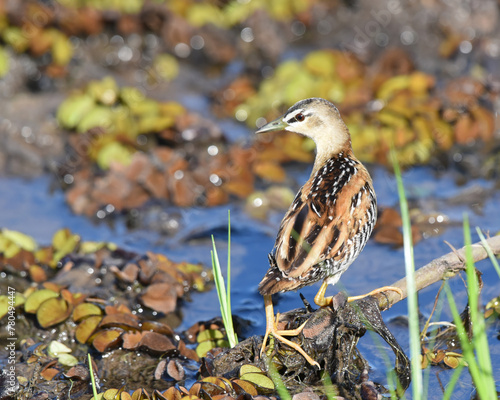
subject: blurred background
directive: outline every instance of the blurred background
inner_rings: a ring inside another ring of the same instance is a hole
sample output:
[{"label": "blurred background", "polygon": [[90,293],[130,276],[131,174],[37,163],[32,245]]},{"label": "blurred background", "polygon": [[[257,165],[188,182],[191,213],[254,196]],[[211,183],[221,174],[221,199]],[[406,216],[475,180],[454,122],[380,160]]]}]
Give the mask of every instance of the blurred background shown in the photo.
[{"label": "blurred background", "polygon": [[[500,2],[493,0],[338,0],[70,0],[18,1],[0,0],[0,227],[30,235],[41,247],[51,244],[54,233],[66,227],[80,240],[112,242],[127,251],[143,254],[151,250],[175,260],[210,265],[211,234],[215,235],[221,258],[226,259],[228,214],[231,210],[234,313],[247,321],[246,336],[264,333],[263,303],[256,289],[267,268],[267,253],[272,250],[279,223],[299,187],[308,178],[314,154],[314,143],[295,134],[277,133],[256,137],[253,132],[299,100],[310,97],[324,97],[337,105],[351,132],[354,152],[372,173],[380,209],[379,225],[366,249],[342,279],[342,287],[356,295],[404,277],[398,199],[388,149],[394,144],[410,201],[417,268],[451,250],[445,240],[458,248],[463,245],[462,220],[466,212],[472,224],[493,235],[499,231],[500,111]],[[215,290],[194,293],[176,309],[178,329],[187,329],[195,322],[220,315]],[[399,341],[406,350],[405,301],[383,314]],[[498,296],[498,278],[489,263],[484,265],[484,291],[484,303]],[[276,298],[280,312],[302,306],[298,293],[288,293]],[[420,293],[421,313],[429,316],[438,287],[430,287]],[[383,359],[373,355],[373,379],[385,380]],[[473,388],[465,378],[456,398],[470,398]],[[458,278],[454,284],[458,302],[467,303],[463,284]],[[497,328],[492,327],[491,339],[498,352]],[[317,287],[302,290],[311,301]],[[368,340],[364,348],[370,354],[375,345]],[[145,312],[141,305],[130,305],[138,313]]]}]

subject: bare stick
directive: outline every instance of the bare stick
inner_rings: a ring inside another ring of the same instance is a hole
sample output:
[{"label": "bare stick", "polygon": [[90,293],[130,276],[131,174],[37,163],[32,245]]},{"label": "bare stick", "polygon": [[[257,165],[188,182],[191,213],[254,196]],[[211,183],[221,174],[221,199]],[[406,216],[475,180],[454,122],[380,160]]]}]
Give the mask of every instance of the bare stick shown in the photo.
[{"label": "bare stick", "polygon": [[[432,261],[415,272],[416,288],[418,291],[428,286],[445,278],[450,278],[465,269],[465,247],[455,251],[442,256]],[[389,286],[401,288],[403,294],[402,298],[398,292],[386,291],[372,296],[377,299],[379,307],[382,311],[388,308],[407,297],[407,289],[406,278],[403,278]],[[472,250],[473,258],[475,262],[485,259],[489,256],[480,241],[472,245]],[[500,236],[496,236],[486,240],[495,256],[500,254]]]}]

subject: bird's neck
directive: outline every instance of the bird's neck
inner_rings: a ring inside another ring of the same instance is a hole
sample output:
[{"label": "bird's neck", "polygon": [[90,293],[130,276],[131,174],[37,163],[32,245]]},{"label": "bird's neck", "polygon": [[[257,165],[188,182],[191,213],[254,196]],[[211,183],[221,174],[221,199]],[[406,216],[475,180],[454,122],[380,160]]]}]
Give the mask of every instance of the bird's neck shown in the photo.
[{"label": "bird's neck", "polygon": [[326,162],[331,159],[337,157],[342,153],[343,156],[347,156],[349,157],[353,156],[352,152],[351,141],[350,137],[348,137],[343,143],[329,142],[320,143],[316,142],[316,155],[311,176],[314,176],[319,169],[323,167]]}]

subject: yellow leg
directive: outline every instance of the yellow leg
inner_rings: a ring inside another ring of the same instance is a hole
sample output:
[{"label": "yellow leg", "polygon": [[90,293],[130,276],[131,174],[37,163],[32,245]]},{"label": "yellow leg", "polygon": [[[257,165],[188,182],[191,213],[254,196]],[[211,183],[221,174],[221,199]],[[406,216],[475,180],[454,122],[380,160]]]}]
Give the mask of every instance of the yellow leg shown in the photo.
[{"label": "yellow leg", "polygon": [[[331,296],[325,298],[326,289],[328,285],[324,280],[321,286],[314,299],[314,303],[321,307],[330,306],[332,302],[333,297]],[[347,301],[350,302],[357,300],[379,293],[386,291],[394,291],[399,293],[401,297],[403,297],[403,293],[401,289],[396,287],[388,286],[383,286],[385,287],[378,288],[366,294],[357,296],[349,297]]]},{"label": "yellow leg", "polygon": [[300,326],[300,327],[293,330],[278,330],[277,325],[277,318],[275,319],[271,295],[264,295],[265,308],[266,314],[266,332],[263,341],[260,354],[263,355],[269,335],[271,335],[276,339],[294,349],[298,352],[312,365],[319,367],[319,364],[315,361],[297,344],[283,337],[284,336],[296,336],[301,332],[305,325],[305,323]]},{"label": "yellow leg", "polygon": [[323,282],[319,290],[314,298],[314,303],[320,307],[331,306],[333,297],[332,296],[325,298],[324,296],[328,285],[326,281],[323,281]]},{"label": "yellow leg", "polygon": [[350,302],[364,298],[375,294],[384,292],[385,291],[393,291],[398,292],[402,299],[403,297],[403,292],[400,288],[396,287],[389,286],[386,286],[375,289],[367,294],[356,296],[350,297],[348,298],[348,302]]}]

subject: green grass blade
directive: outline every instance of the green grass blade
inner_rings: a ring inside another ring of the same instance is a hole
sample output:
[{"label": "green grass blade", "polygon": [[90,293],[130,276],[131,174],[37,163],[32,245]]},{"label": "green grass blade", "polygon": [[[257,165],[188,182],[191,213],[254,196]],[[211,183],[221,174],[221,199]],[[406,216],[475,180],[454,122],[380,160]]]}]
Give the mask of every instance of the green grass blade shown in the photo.
[{"label": "green grass blade", "polygon": [[96,385],[95,381],[95,377],[93,371],[92,362],[90,354],[88,352],[88,359],[89,369],[92,386],[93,396],[94,400],[98,400],[98,394]]},{"label": "green grass blade", "polygon": [[413,244],[411,230],[411,225],[406,197],[400,169],[395,153],[392,147],[391,152],[393,166],[396,179],[399,197],[401,214],[403,225],[404,254],[405,258],[405,268],[407,283],[408,314],[409,320],[410,355],[411,359],[412,391],[415,400],[424,398],[423,387],[423,383],[420,358],[421,352],[418,305],[418,299],[416,290],[414,260],[413,253]]},{"label": "green grass blade", "polygon": [[214,237],[212,235],[212,242],[213,248],[211,253],[212,255],[212,263],[214,275],[214,280],[216,285],[221,311],[221,313],[225,326],[226,324],[227,311],[226,306],[227,306],[226,301],[226,294],[224,281],[221,270],[218,256],[216,248],[215,243]]},{"label": "green grass blade", "polygon": [[[455,323],[457,335],[460,341],[464,358],[468,365],[469,372],[472,377],[473,381],[477,384],[480,380],[479,373],[479,368],[475,358],[473,346],[470,342],[462,321],[451,290],[447,282],[445,286],[445,291],[449,304],[452,315]],[[480,393],[479,387],[477,392]],[[482,396],[481,396],[481,398],[487,398]]]},{"label": "green grass blade", "polygon": [[476,227],[476,230],[485,249],[497,273],[500,279],[500,267],[498,261],[490,247],[485,237],[479,228],[480,227]]},{"label": "green grass blade", "polygon": [[212,249],[211,254],[214,279],[216,287],[223,321],[230,346],[232,348],[238,343],[237,336],[234,329],[231,310],[230,295],[230,231],[229,233],[228,242],[229,240],[228,257],[228,282],[227,280],[228,287],[227,292],[225,286],[224,279],[222,275],[220,264],[213,235],[212,236]]},{"label": "green grass blade", "polygon": [[[230,332],[234,332],[234,328],[231,313],[232,308],[231,307],[231,297],[230,293],[231,283],[231,235],[230,214],[230,210],[228,210],[228,245],[227,268],[227,293],[226,297],[227,301],[227,308],[229,311],[229,318],[228,323],[230,326]],[[238,344],[237,335],[234,333],[234,345]],[[232,344],[231,347],[235,347]],[[229,336],[229,331],[228,334]]]},{"label": "green grass blade", "polygon": [[268,362],[268,368],[269,374],[275,386],[277,392],[281,400],[292,400],[292,397],[285,385],[275,366],[272,362]]},{"label": "green grass blade", "polygon": [[327,400],[334,400],[338,399],[339,394],[332,382],[330,375],[328,374],[326,370],[324,370],[322,376],[323,386]]},{"label": "green grass blade", "polygon": [[480,381],[476,382],[476,386],[480,385],[483,393],[486,397],[481,396],[481,398],[496,398],[496,391],[490,354],[486,330],[486,325],[483,314],[479,308],[479,300],[480,290],[472,253],[472,243],[468,216],[464,214],[464,234],[467,280],[469,296],[470,313],[473,329],[473,344],[475,349],[480,371],[479,377]]},{"label": "green grass blade", "polygon": [[[438,292],[437,298],[434,311],[432,317],[434,321],[440,321],[444,303],[444,296],[442,290],[443,286],[442,285]],[[429,385],[430,381],[431,367],[427,367],[423,372],[423,392],[426,397],[429,392]],[[436,341],[436,337],[431,335],[431,339],[425,343],[425,336],[421,334],[421,339],[422,343],[426,345],[427,348],[432,349],[434,348]],[[427,332],[429,325],[426,324],[425,332]]]},{"label": "green grass blade", "polygon": [[464,365],[459,365],[454,371],[452,376],[446,388],[445,392],[443,396],[443,400],[450,400],[453,393],[453,391],[461,375],[461,373],[464,367]]}]

